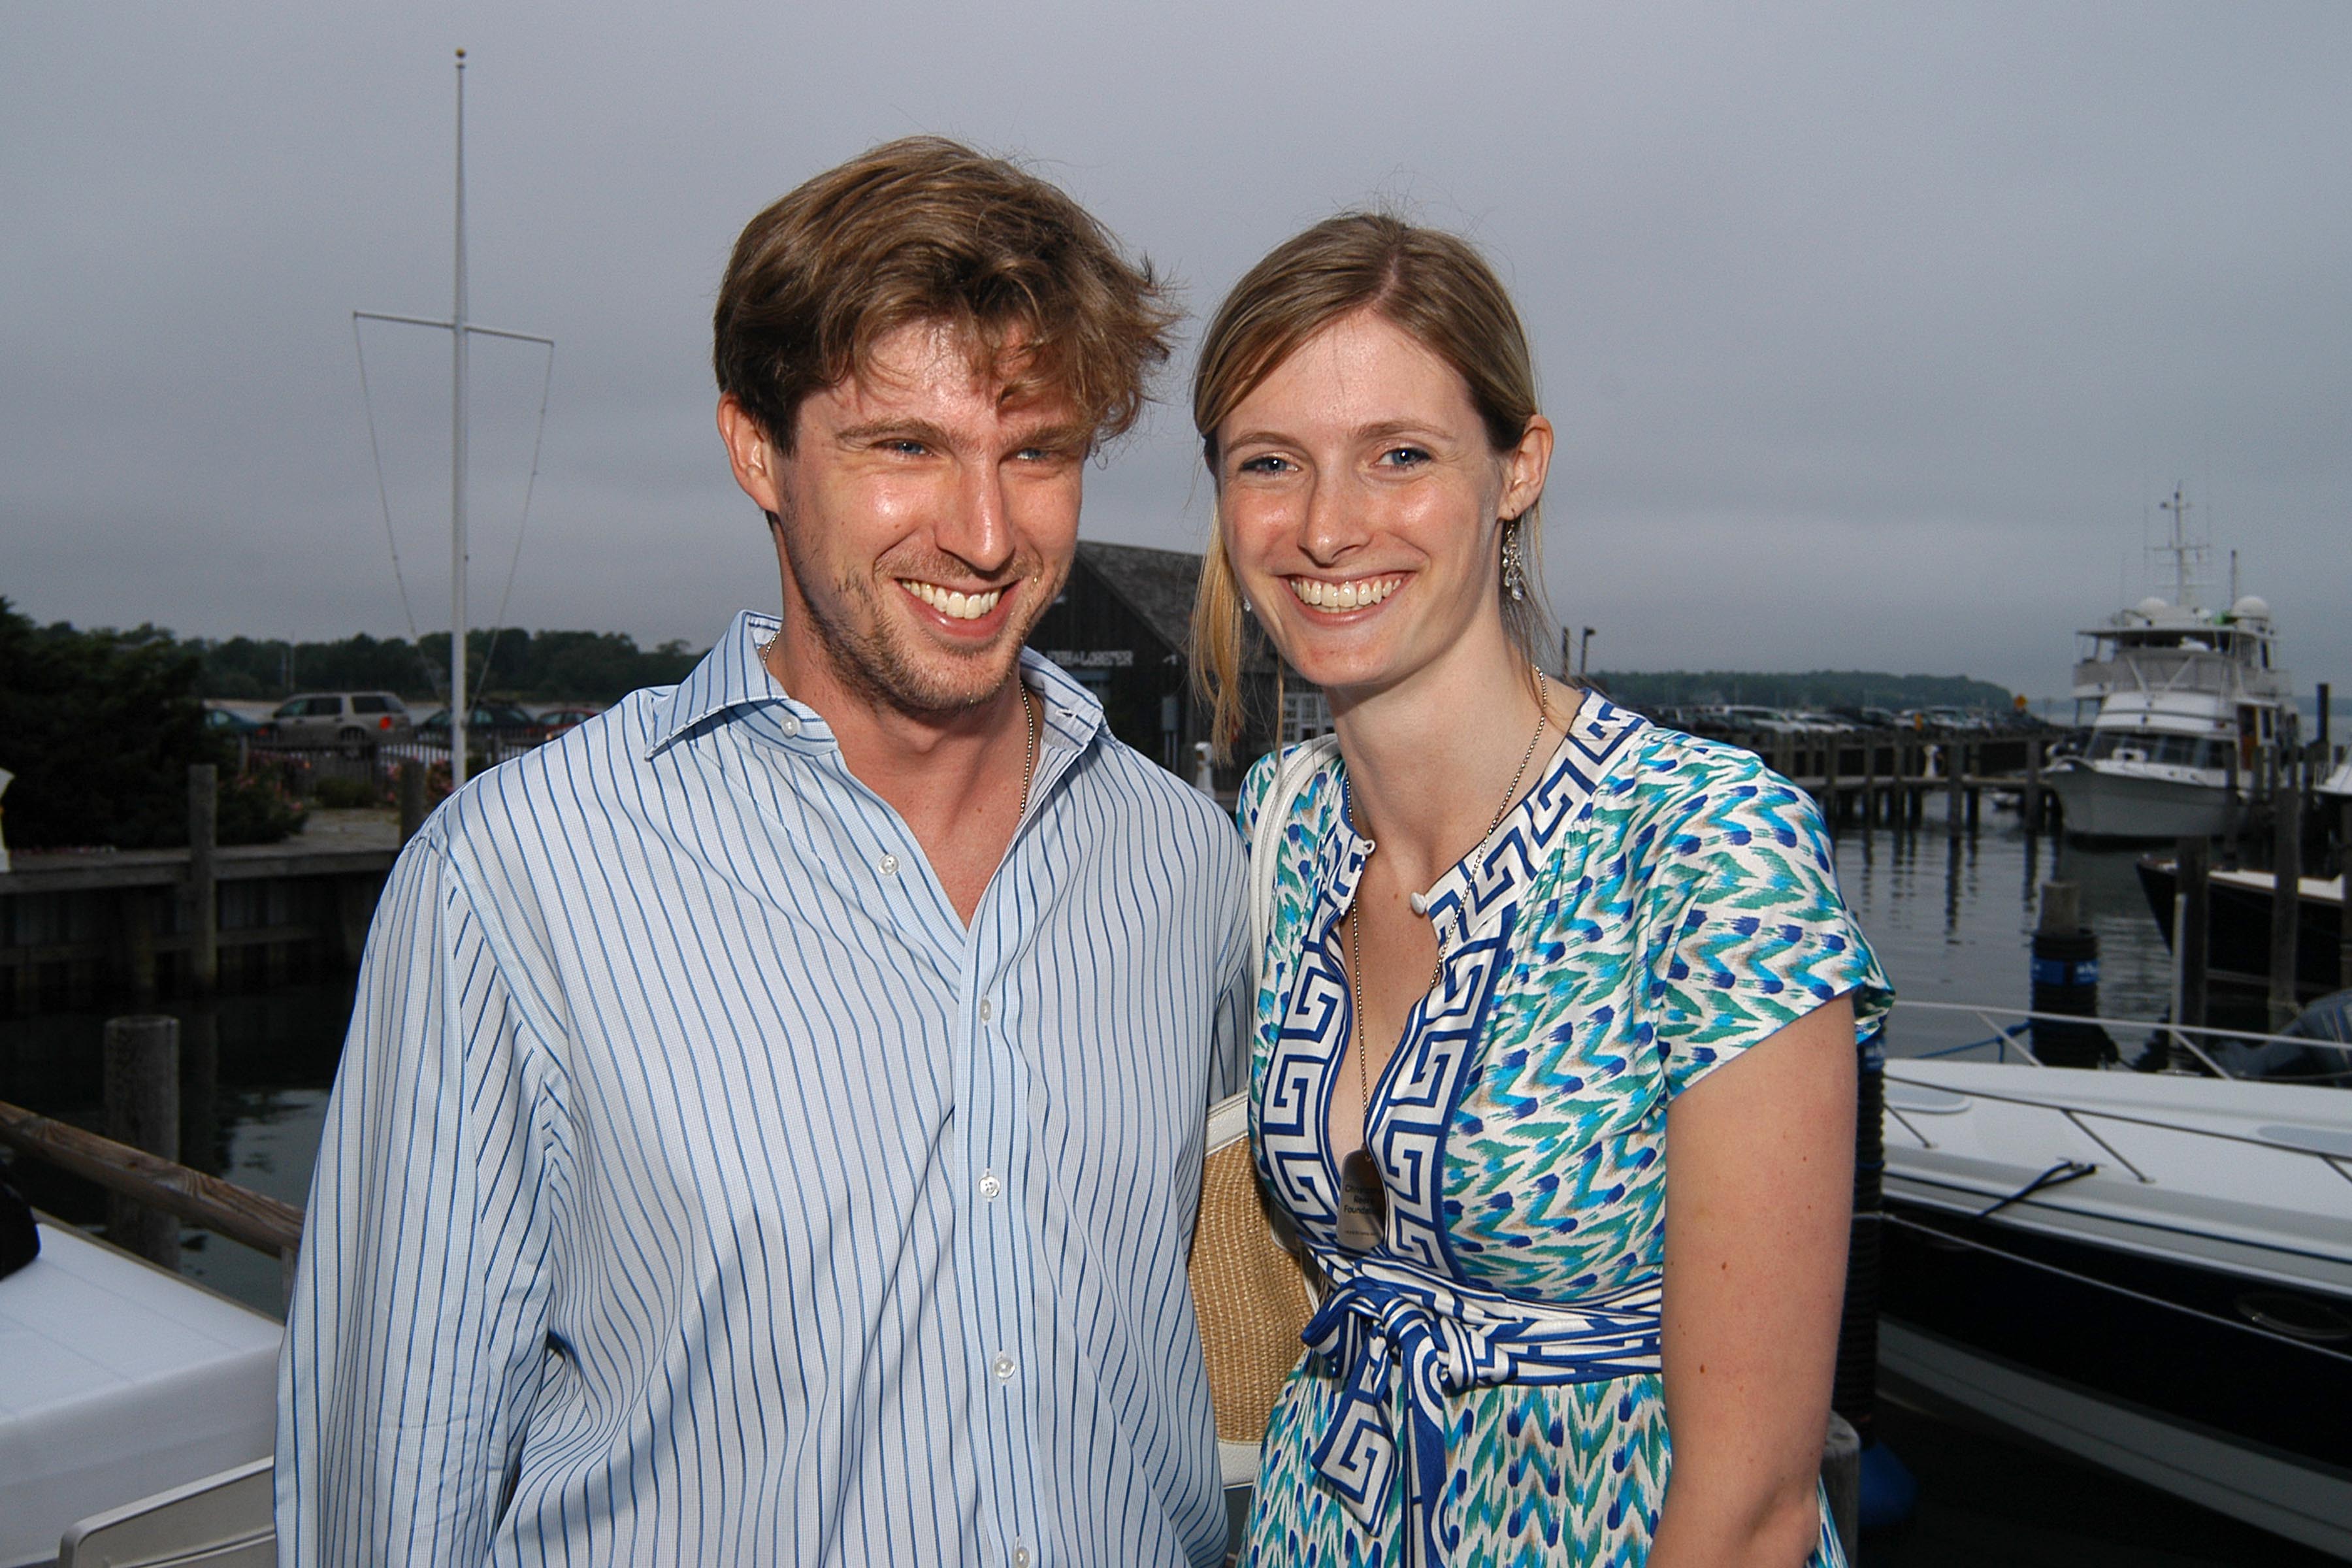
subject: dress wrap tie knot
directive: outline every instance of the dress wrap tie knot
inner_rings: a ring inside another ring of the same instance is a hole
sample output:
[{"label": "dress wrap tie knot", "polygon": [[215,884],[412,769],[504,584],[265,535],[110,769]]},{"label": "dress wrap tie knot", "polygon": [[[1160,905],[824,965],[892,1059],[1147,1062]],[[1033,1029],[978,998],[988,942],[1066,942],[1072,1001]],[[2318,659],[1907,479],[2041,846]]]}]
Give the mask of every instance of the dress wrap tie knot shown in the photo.
[{"label": "dress wrap tie knot", "polygon": [[[1603,1381],[1660,1370],[1660,1287],[1655,1278],[1577,1309],[1520,1301],[1475,1302],[1466,1316],[1463,1300],[1383,1276],[1355,1270],[1335,1286],[1300,1336],[1310,1350],[1332,1362],[1344,1381],[1340,1401],[1312,1455],[1316,1468],[1362,1528],[1372,1531],[1402,1458],[1408,1526],[1405,1561],[1418,1568],[1436,1568],[1454,1563],[1460,1534],[1447,1493],[1447,1399],[1476,1387],[1512,1383],[1555,1385]],[[1389,1397],[1392,1379],[1402,1373],[1403,1432],[1397,1431]]]}]

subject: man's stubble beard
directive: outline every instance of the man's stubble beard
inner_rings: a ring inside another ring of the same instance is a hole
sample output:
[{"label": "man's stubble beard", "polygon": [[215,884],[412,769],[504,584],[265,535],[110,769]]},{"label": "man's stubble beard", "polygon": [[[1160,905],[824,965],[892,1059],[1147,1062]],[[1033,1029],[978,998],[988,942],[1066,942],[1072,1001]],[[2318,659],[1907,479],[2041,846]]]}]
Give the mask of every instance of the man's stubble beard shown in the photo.
[{"label": "man's stubble beard", "polygon": [[776,525],[793,578],[793,596],[835,680],[867,703],[920,720],[937,719],[981,707],[995,697],[1018,668],[1019,652],[1054,596],[1043,591],[1046,565],[1035,558],[1007,592],[1020,591],[1015,612],[1022,619],[1008,625],[1001,641],[967,656],[941,648],[940,656],[965,670],[1002,661],[983,685],[948,680],[922,668],[892,634],[893,621],[877,594],[903,593],[895,584],[846,570],[833,582],[835,601],[853,613],[862,607],[869,632],[829,613],[804,586],[820,565],[804,558],[790,524],[780,520]]}]

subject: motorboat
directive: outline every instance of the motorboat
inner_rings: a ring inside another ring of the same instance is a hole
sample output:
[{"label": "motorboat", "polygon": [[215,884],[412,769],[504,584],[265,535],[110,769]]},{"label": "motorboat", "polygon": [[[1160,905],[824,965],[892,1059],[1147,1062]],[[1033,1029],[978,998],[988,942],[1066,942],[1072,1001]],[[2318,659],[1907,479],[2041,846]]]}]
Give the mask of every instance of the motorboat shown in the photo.
[{"label": "motorboat", "polygon": [[2081,633],[2087,653],[2074,667],[2073,689],[2078,717],[2086,704],[2095,704],[2087,743],[2079,754],[2054,763],[2044,778],[2059,798],[2065,832],[2078,838],[2148,840],[2215,836],[2229,832],[2244,780],[2251,779],[2257,760],[2284,742],[2291,728],[2291,677],[2274,663],[2275,629],[2267,602],[2234,590],[2229,609],[2212,612],[2199,605],[2189,563],[2205,550],[2181,533],[2188,504],[2178,490],[2167,507],[2174,515],[2172,543],[2159,547],[2176,557],[2174,597],[2153,595]]},{"label": "motorboat", "polygon": [[[267,1563],[270,1549],[268,1471],[274,1440],[276,1367],[282,1331],[277,1321],[67,1226],[40,1217],[37,1257],[0,1281],[0,1563],[8,1568],[69,1562]],[[100,1542],[170,1544],[171,1555],[97,1549]]]},{"label": "motorboat", "polygon": [[2338,1089],[2233,1079],[2215,1062],[2209,1032],[2101,1020],[2118,1039],[2150,1034],[2203,1072],[2095,1070],[2043,1067],[2019,1047],[2036,1015],[1942,1005],[1939,1011],[1981,1018],[2000,1060],[1889,1058],[1885,1065],[1882,1371],[1892,1387],[1907,1384],[2088,1459],[2336,1556],[2352,1559],[2352,1096]]},{"label": "motorboat", "polygon": [[[2207,972],[2217,977],[2256,984],[2265,984],[2270,969],[2273,909],[2277,878],[2268,870],[2214,868],[2208,871]],[[2299,879],[2295,985],[2300,995],[2317,995],[2341,985],[2346,880],[2341,877]],[[2174,856],[2149,855],[2137,860],[2136,869],[2151,911],[2168,946],[2173,945],[2179,876]]]}]

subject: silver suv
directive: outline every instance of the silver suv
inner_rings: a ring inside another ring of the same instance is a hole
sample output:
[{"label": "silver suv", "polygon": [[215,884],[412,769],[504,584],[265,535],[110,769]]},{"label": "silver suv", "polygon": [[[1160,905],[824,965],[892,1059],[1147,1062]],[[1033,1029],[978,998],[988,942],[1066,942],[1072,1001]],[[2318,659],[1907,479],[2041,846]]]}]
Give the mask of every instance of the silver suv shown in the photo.
[{"label": "silver suv", "polygon": [[413,736],[411,717],[398,696],[381,691],[298,694],[283,702],[272,714],[268,728],[278,741],[298,744],[356,746],[374,742],[405,742]]}]

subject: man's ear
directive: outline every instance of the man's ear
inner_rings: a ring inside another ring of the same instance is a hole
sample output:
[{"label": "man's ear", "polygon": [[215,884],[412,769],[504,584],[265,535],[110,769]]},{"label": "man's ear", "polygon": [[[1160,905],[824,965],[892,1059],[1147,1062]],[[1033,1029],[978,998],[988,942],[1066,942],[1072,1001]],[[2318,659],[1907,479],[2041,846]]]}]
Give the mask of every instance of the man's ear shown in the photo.
[{"label": "man's ear", "polygon": [[719,429],[729,453],[732,472],[740,489],[773,521],[782,509],[779,454],[759,420],[751,415],[731,393],[721,396],[716,412]]}]

